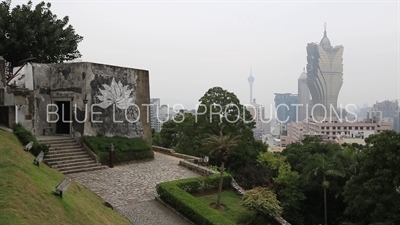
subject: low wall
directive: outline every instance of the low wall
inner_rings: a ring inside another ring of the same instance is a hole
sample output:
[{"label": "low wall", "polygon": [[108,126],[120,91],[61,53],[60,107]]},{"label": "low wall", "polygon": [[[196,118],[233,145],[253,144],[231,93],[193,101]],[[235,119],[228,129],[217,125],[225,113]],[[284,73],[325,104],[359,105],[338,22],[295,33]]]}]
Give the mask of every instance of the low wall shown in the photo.
[{"label": "low wall", "polygon": [[156,152],[158,152],[173,156],[179,158],[180,158],[191,161],[195,161],[201,159],[198,157],[192,156],[179,153],[177,153],[172,149],[170,149],[162,147],[156,146],[152,146],[152,150]]},{"label": "low wall", "polygon": [[204,176],[208,176],[207,175],[219,173],[220,172],[215,171],[203,166],[198,165],[194,163],[187,161],[179,161],[179,165],[184,167],[197,173]]},{"label": "low wall", "polygon": [[83,149],[90,155],[90,157],[96,161],[96,163],[99,163],[100,162],[100,158],[84,143],[82,142]]}]

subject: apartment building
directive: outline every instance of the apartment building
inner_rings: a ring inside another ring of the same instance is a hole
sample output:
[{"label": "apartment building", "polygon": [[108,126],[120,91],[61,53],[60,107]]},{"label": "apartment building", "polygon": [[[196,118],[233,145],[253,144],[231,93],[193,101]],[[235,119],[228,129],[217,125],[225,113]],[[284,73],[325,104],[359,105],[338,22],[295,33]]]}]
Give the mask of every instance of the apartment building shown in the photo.
[{"label": "apartment building", "polygon": [[289,144],[294,142],[298,142],[304,139],[305,135],[317,135],[321,136],[322,140],[332,142],[336,140],[338,135],[350,136],[355,133],[362,134],[363,138],[365,138],[372,134],[377,134],[385,130],[391,130],[393,125],[389,122],[381,122],[368,118],[361,122],[342,122],[335,119],[327,120],[323,121],[319,121],[312,119],[308,119],[308,121],[300,122],[293,122],[287,125],[287,136],[281,136],[281,146],[284,147]]}]

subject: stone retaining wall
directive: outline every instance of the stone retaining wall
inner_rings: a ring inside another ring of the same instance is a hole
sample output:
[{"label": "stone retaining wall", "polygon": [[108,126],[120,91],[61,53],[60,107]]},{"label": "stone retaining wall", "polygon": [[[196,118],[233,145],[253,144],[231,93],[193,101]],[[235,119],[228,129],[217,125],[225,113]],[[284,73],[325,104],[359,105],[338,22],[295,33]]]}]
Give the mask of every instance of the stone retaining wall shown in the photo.
[{"label": "stone retaining wall", "polygon": [[157,146],[152,146],[152,150],[158,152],[173,156],[179,158],[185,159],[186,160],[195,161],[201,159],[198,157],[192,156],[179,153],[177,153],[172,149],[165,148]]},{"label": "stone retaining wall", "polygon": [[212,170],[206,167],[201,166],[191,162],[187,161],[179,161],[179,165],[184,167],[197,173],[204,176],[208,176],[207,175],[219,173],[219,172]]}]

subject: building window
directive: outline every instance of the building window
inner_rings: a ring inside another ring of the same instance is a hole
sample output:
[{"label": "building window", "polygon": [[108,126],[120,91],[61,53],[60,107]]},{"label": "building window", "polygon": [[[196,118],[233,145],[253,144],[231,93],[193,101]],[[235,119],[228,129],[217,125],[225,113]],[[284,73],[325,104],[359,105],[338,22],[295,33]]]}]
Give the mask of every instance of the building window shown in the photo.
[{"label": "building window", "polygon": [[370,130],[370,127],[366,127],[367,130]]},{"label": "building window", "polygon": [[375,130],[375,127],[371,127],[371,130]]},{"label": "building window", "polygon": [[364,127],[360,127],[360,130],[363,130]]},{"label": "building window", "polygon": [[358,130],[358,127],[355,127],[355,130]]},{"label": "building window", "polygon": [[347,127],[344,127],[344,130],[347,130]]}]

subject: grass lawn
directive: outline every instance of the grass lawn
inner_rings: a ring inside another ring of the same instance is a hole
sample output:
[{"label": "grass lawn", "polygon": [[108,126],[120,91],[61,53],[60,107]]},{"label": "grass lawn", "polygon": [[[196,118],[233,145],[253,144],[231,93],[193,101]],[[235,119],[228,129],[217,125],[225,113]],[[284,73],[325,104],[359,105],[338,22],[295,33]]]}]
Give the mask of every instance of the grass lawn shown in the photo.
[{"label": "grass lawn", "polygon": [[67,224],[85,225],[96,224],[130,224],[128,220],[115,211],[103,205],[102,199],[81,185],[73,181],[62,199],[52,194],[52,189],[66,177],[64,175],[44,164],[37,166],[33,164],[34,156],[29,153],[24,151],[23,147],[13,133],[7,132],[0,130],[0,224],[5,224],[9,225],[18,224],[40,225]]},{"label": "grass lawn", "polygon": [[[232,190],[227,191],[223,191],[221,198],[221,204],[225,206],[225,210],[218,210],[222,215],[230,220],[235,223],[238,224],[250,222],[254,214],[254,213],[249,211],[241,205],[241,196],[237,194]],[[209,205],[217,201],[218,193],[214,193],[214,194],[196,197],[200,200],[206,204]],[[259,217],[254,220],[250,225],[256,225],[260,224],[265,225],[269,223],[263,218]]]}]

